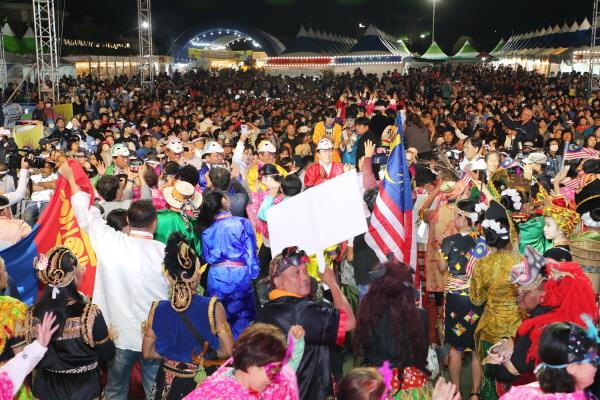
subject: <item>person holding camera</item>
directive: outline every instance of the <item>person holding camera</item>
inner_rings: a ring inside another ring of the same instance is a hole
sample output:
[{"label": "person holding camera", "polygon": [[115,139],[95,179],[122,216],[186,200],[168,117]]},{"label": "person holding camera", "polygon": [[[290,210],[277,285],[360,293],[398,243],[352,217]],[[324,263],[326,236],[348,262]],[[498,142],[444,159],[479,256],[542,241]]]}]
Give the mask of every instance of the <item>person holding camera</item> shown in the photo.
[{"label": "person holding camera", "polygon": [[5,129],[0,126],[0,163],[7,163],[7,157],[9,154],[13,154],[18,150],[18,146],[14,140],[11,136],[11,130]]}]

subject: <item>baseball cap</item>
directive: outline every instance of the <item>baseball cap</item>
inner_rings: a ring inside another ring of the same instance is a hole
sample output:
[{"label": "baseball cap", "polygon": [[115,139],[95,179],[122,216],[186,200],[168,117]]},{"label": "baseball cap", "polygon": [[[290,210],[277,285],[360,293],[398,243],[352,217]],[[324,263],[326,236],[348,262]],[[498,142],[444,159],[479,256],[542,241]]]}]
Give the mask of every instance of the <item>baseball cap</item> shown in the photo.
[{"label": "baseball cap", "polygon": [[258,152],[265,152],[276,153],[276,149],[274,145],[269,141],[268,140],[264,140],[260,142],[258,146]]},{"label": "baseball cap", "polygon": [[218,153],[224,153],[224,149],[223,148],[218,142],[214,141],[209,141],[205,146],[203,153],[205,154]]},{"label": "baseball cap", "polygon": [[328,138],[324,138],[320,139],[317,146],[317,150],[330,150],[334,148],[332,141]]}]

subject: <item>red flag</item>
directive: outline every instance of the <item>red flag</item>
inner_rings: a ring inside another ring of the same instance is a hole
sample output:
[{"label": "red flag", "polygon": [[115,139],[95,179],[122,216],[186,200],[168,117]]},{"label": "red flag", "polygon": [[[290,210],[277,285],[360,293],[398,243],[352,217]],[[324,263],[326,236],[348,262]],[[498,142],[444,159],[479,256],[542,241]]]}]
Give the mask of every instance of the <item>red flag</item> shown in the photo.
[{"label": "red flag", "polygon": [[[79,290],[88,297],[92,296],[94,287],[96,258],[87,234],[79,228],[71,203],[71,190],[69,182],[60,176],[56,183],[53,195],[38,221],[39,228],[34,241],[39,253],[44,253],[53,247],[60,245],[68,247],[77,257],[81,266],[85,268],[82,281]],[[76,183],[81,189],[93,198],[94,189],[89,179],[78,162],[71,160],[67,161],[72,168]]]}]

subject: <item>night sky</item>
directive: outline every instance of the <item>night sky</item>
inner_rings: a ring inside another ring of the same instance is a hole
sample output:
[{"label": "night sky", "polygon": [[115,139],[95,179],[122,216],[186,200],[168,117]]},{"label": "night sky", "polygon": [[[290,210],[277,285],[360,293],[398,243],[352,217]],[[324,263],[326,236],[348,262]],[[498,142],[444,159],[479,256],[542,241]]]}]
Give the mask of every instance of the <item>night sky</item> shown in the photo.
[{"label": "night sky", "polygon": [[[421,34],[431,34],[432,0],[199,0],[152,0],[153,31],[155,46],[160,54],[166,54],[170,41],[176,38],[186,29],[213,21],[238,21],[263,30],[285,41],[294,38],[301,24],[328,31],[357,36],[359,22],[367,25],[371,22],[394,36],[410,38],[410,50],[423,51],[431,41],[431,37],[419,38]],[[555,0],[437,0],[435,39],[446,53],[452,53],[456,41],[462,36],[470,36],[476,48],[481,51],[489,51],[501,37],[507,38],[512,33],[522,33],[556,24],[561,25],[566,21],[570,25],[576,19],[579,24],[586,15],[591,20],[593,1],[589,0],[572,0],[567,2]],[[115,40],[137,41],[136,20],[136,0],[55,0],[64,5],[68,15],[65,20],[64,37]]]}]

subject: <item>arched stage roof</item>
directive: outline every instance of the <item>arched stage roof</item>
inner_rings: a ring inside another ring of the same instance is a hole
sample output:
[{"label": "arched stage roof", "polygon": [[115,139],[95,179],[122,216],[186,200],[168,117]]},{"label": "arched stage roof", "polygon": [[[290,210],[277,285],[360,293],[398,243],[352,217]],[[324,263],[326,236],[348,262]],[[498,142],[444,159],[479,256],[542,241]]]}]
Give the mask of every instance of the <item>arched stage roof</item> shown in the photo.
[{"label": "arched stage roof", "polygon": [[178,37],[172,45],[170,54],[177,60],[188,59],[187,51],[189,47],[210,50],[224,50],[227,46],[236,41],[245,39],[252,41],[254,50],[263,51],[270,57],[277,56],[283,52],[286,47],[281,41],[270,34],[247,25],[239,23],[226,21],[222,22],[212,22],[209,24],[200,24],[185,31]]}]

